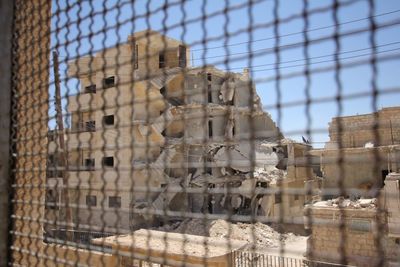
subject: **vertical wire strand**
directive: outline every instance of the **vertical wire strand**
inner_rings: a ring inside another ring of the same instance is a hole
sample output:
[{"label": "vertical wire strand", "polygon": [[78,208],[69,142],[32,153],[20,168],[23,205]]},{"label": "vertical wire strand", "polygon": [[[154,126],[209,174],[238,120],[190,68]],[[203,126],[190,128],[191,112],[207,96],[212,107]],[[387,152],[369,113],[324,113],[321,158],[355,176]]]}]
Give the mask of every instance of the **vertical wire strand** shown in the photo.
[{"label": "vertical wire strand", "polygon": [[[373,113],[373,138],[375,146],[381,146],[381,134],[380,130],[381,126],[381,119],[379,116],[377,105],[378,105],[379,90],[377,85],[378,75],[378,69],[376,55],[377,51],[376,47],[377,43],[376,39],[376,35],[375,9],[375,0],[369,0],[368,3],[370,20],[369,21],[370,27],[369,40],[372,51],[370,59],[371,72],[372,72],[370,84],[372,93],[371,106]],[[374,196],[377,200],[377,204],[375,222],[377,234],[374,236],[374,240],[379,256],[375,266],[386,266],[386,260],[383,241],[382,243],[385,232],[383,223],[384,209],[384,205],[381,196],[381,190],[375,190]],[[379,180],[385,177],[380,178],[379,175],[380,167],[382,163],[382,159],[379,150],[374,149],[374,163],[373,172],[376,177],[375,183],[384,186],[384,182]]]},{"label": "vertical wire strand", "polygon": [[[346,195],[346,190],[344,184],[344,178],[345,172],[344,165],[345,161],[344,156],[342,150],[343,146],[343,142],[341,134],[343,131],[343,125],[340,117],[343,113],[343,108],[342,97],[343,87],[341,79],[341,62],[339,56],[341,49],[340,30],[340,26],[335,27],[335,31],[333,37],[334,42],[335,46],[335,54],[334,58],[335,68],[334,73],[335,85],[337,90],[336,101],[338,109],[337,115],[338,119],[338,128],[339,136],[338,143],[339,151],[336,157],[336,166],[338,166],[339,172],[338,187],[340,194],[339,202],[338,204],[340,217],[338,226],[340,231],[340,245],[339,249],[340,257],[340,264],[347,265],[348,261],[347,257],[346,248],[345,250],[347,240],[346,225],[345,212],[343,209],[343,202]],[[335,25],[339,25],[339,21],[340,1],[335,0],[332,12],[332,14]]]},{"label": "vertical wire strand", "polygon": [[[134,124],[136,112],[135,105],[135,88],[137,84],[136,79],[136,74],[138,70],[136,70],[136,61],[139,69],[139,60],[138,62],[139,54],[138,54],[140,48],[136,49],[138,45],[134,36],[133,39],[131,61],[130,67],[132,72],[130,76],[130,83],[129,88],[131,92],[129,106],[130,104],[130,118],[129,133],[131,137],[129,146],[127,147],[131,149],[130,158],[130,166],[128,174],[129,176],[129,186],[130,184],[129,192],[130,196],[129,219],[129,227],[130,231],[132,231],[130,240],[131,244],[130,249],[130,257],[129,262],[133,265],[135,258],[136,254],[134,250],[135,245],[135,241],[133,233],[136,215],[135,210],[136,198],[135,185],[135,181],[134,177],[136,169],[135,168],[135,145],[134,145],[136,141],[134,136],[135,130],[135,126]],[[132,16],[131,20],[132,26],[132,35],[135,31],[136,27],[136,21],[135,17],[136,11],[135,6],[135,2],[131,2],[131,8]]]},{"label": "vertical wire strand", "polygon": [[[106,232],[106,211],[109,211],[110,201],[110,196],[106,190],[107,188],[108,181],[105,179],[106,173],[105,165],[103,161],[106,155],[105,150],[106,152],[107,141],[104,130],[100,134],[101,143],[101,147],[99,152],[99,156],[101,156],[100,168],[101,186],[100,192],[101,196],[101,208],[100,212],[101,226],[101,232]],[[102,50],[99,54],[101,61],[101,66],[100,71],[102,79],[102,88],[100,96],[100,100],[101,106],[99,112],[103,117],[105,114],[105,109],[106,105],[105,100],[106,99],[105,95],[106,91],[105,80],[108,76],[107,61],[106,54],[106,50]],[[102,23],[105,25],[101,32],[102,37],[101,41],[102,47],[106,47],[107,36],[108,26],[109,21],[106,19],[108,11],[105,0],[102,4]],[[106,266],[106,258],[101,256],[101,262],[102,266]],[[108,202],[108,209],[105,208]],[[104,248],[104,243],[102,245]]]},{"label": "vertical wire strand", "polygon": [[[309,38],[308,34],[309,26],[309,16],[308,12],[309,4],[307,0],[303,0],[303,18],[304,22],[303,33],[304,44],[303,51],[303,56],[305,60],[304,76],[306,81],[304,89],[304,93],[306,97],[306,101],[305,114],[307,119],[306,132],[307,140],[311,140],[312,144],[312,117],[311,112],[312,98],[310,93],[312,80],[310,76],[310,71],[309,66],[310,62],[309,47]],[[309,176],[306,182],[305,193],[305,202],[312,199],[314,186],[309,183],[313,182]],[[305,209],[306,223],[309,230],[312,235],[313,229],[313,220],[311,211],[309,208]],[[308,240],[307,250],[306,252],[308,257],[312,259],[313,257],[313,250],[314,246],[313,237]],[[311,157],[308,153],[306,157],[306,162],[307,166],[312,166],[312,161]],[[313,175],[312,171],[308,170],[307,175]],[[295,192],[296,195],[301,193],[299,192]]]}]

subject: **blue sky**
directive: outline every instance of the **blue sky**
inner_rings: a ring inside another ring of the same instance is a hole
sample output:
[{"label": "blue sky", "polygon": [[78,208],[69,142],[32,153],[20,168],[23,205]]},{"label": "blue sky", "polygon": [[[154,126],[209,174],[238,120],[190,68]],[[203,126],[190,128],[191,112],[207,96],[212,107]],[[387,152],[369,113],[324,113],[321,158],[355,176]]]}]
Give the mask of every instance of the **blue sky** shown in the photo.
[{"label": "blue sky", "polygon": [[[307,36],[311,41],[307,48],[310,73],[308,91],[311,102],[308,117],[306,110],[306,75],[298,75],[292,78],[284,78],[288,75],[302,72],[306,69],[304,37],[305,21],[302,16],[298,16],[303,10],[303,0],[280,0],[278,8],[278,16],[281,21],[276,29],[273,23],[276,0],[254,0],[251,9],[247,1],[239,0],[226,1],[180,0],[139,0],[133,1],[95,0],[91,1],[53,1],[52,38],[52,49],[56,49],[60,55],[60,69],[61,77],[66,77],[66,62],[71,58],[87,54],[125,41],[131,33],[149,28],[162,32],[171,37],[183,41],[192,46],[193,65],[213,64],[222,69],[240,71],[244,68],[249,68],[266,111],[277,121],[286,136],[298,140],[310,129],[313,144],[318,148],[329,138],[327,132],[328,122],[335,116],[367,113],[383,107],[400,105],[399,81],[400,68],[400,0],[375,0],[374,20],[379,25],[397,23],[390,27],[378,28],[375,33],[376,57],[390,57],[394,60],[378,61],[376,87],[380,93],[375,107],[371,95],[346,100],[347,95],[371,93],[372,69],[370,64],[359,64],[351,68],[345,67],[340,71],[341,93],[344,97],[340,110],[336,98],[339,88],[335,80],[335,70],[320,72],[315,70],[336,66],[334,61],[336,50],[335,41],[331,37],[335,30],[347,36],[339,37],[340,49],[338,55],[341,65],[345,66],[352,62],[369,60],[372,52],[370,40],[371,32],[367,30],[369,26],[370,9],[368,0],[339,1],[338,17],[339,27],[332,27],[335,23],[332,9],[328,7],[334,2],[329,0],[308,0],[308,11],[319,9],[323,11],[310,14]],[[62,83],[63,95],[77,93],[76,80]],[[279,54],[281,63],[276,70],[277,54],[269,49],[279,44],[282,50]],[[279,113],[277,106],[279,89],[281,108]],[[395,88],[394,93],[386,94],[381,92]],[[203,45],[202,41],[209,38],[214,40]],[[278,73],[283,77],[279,82],[275,81]],[[204,12],[207,16],[207,20],[201,20]],[[352,30],[360,33],[348,35]],[[324,102],[317,102],[322,98],[328,99]],[[164,3],[168,3],[168,7],[163,9]],[[280,37],[276,39],[275,29]],[[297,44],[291,47],[286,45]],[[146,16],[148,9],[150,14]]]}]

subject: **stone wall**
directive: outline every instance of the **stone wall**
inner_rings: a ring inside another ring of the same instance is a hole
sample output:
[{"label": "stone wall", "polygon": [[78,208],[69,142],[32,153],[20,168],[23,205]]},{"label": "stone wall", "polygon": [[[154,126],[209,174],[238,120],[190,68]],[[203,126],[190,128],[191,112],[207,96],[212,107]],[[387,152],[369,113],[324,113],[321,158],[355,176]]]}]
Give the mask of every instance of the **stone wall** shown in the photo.
[{"label": "stone wall", "polygon": [[[339,139],[343,148],[359,147],[363,147],[366,143],[371,142],[378,146],[387,145],[400,144],[400,133],[398,130],[400,127],[400,107],[392,107],[390,108],[384,108],[375,113],[360,115],[333,118],[329,128],[330,142],[327,146],[334,146],[339,144]],[[377,126],[376,130],[373,128],[376,122]]]},{"label": "stone wall", "polygon": [[88,250],[76,248],[71,246],[53,245],[42,244],[44,253],[43,255],[42,266],[51,267],[60,266],[76,266],[80,265],[85,266],[113,266],[111,264],[113,259],[111,254]]},{"label": "stone wall", "polygon": [[15,1],[14,27],[13,60],[13,91],[14,95],[12,125],[14,134],[13,139],[16,143],[13,151],[17,157],[13,166],[16,170],[14,180],[15,188],[13,194],[13,237],[10,261],[20,266],[36,266],[43,259],[39,256],[42,251],[41,240],[43,231],[41,221],[44,216],[44,190],[39,186],[45,184],[46,170],[46,164],[48,109],[49,68],[50,42],[50,15],[51,9],[50,2],[46,0],[34,0],[30,1]]},{"label": "stone wall", "polygon": [[[314,260],[332,263],[343,263],[341,255],[346,255],[346,264],[358,266],[382,266],[380,260],[385,259],[387,263],[398,263],[400,247],[395,238],[391,238],[387,237],[384,226],[382,232],[378,232],[377,223],[381,221],[383,227],[385,224],[384,220],[379,220],[378,214],[376,209],[344,209],[341,211],[337,208],[320,208],[314,207],[309,210],[313,223],[311,227],[311,235],[308,241],[307,252],[307,258]],[[340,226],[341,218],[343,218],[344,226]],[[380,237],[381,245],[380,248],[377,243]],[[390,265],[394,267],[400,265]]]},{"label": "stone wall", "polygon": [[[340,179],[342,179],[344,188],[348,190],[354,189],[361,190],[358,195],[370,196],[374,192],[369,192],[369,189],[374,187],[378,188],[382,187],[385,177],[389,172],[398,171],[400,167],[399,161],[400,157],[400,150],[394,148],[389,146],[385,146],[377,148],[350,148],[339,150],[327,150],[319,151],[321,166],[321,170],[324,178],[323,187],[326,189],[338,189]],[[349,190],[347,194],[351,195],[352,194]],[[340,163],[338,159],[342,159]]]},{"label": "stone wall", "polygon": [[44,199],[46,194],[44,188],[46,173],[48,118],[49,71],[50,67],[49,57],[50,53],[50,30],[51,8],[50,1],[42,0],[21,1],[15,1],[14,31],[18,33],[18,38],[14,40],[13,47],[14,52],[13,87],[14,98],[13,109],[13,123],[16,143],[14,152],[17,156],[15,164],[15,176],[13,198],[12,244],[8,245],[11,252],[9,262],[15,266],[74,266],[80,264],[91,266],[107,265],[109,255],[101,253],[64,246],[49,245],[43,242]]}]

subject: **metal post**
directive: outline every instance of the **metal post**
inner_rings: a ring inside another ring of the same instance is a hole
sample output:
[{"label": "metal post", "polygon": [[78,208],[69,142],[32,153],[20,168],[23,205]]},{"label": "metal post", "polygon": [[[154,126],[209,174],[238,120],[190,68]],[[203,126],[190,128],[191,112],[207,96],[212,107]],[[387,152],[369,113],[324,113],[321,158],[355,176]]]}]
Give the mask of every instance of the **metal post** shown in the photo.
[{"label": "metal post", "polygon": [[64,140],[64,132],[62,110],[60,87],[59,69],[58,56],[57,52],[53,51],[54,74],[55,94],[55,102],[57,122],[57,134],[59,138],[59,149],[61,150],[63,165],[62,175],[63,181],[62,200],[65,206],[65,210],[66,230],[66,235],[68,241],[73,239],[72,215],[70,206],[68,187],[68,164],[67,153]]},{"label": "metal post", "polygon": [[11,182],[10,167],[10,132],[11,98],[12,63],[12,48],[13,10],[14,0],[0,0],[0,25],[3,25],[0,28],[0,60],[0,91],[1,95],[0,100],[0,267],[8,266],[8,250],[10,242],[8,230],[10,222],[10,210],[11,212],[9,196]]},{"label": "metal post", "polygon": [[394,141],[393,134],[392,124],[391,120],[389,120],[390,126],[391,140],[392,145],[394,145]]}]

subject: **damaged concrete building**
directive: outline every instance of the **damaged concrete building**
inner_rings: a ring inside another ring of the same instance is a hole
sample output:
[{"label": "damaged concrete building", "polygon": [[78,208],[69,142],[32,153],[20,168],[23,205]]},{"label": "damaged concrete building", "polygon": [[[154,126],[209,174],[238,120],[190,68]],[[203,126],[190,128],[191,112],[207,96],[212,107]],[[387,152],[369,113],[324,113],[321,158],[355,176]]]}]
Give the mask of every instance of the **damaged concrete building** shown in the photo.
[{"label": "damaged concrete building", "polygon": [[[297,218],[301,221],[303,205],[312,196],[306,197],[303,190],[307,185],[316,186],[316,176],[308,165],[301,161],[311,148],[309,145],[286,140],[269,115],[264,111],[248,72],[236,73],[221,71],[212,66],[189,67],[189,48],[184,44],[153,31],[147,30],[130,36],[127,43],[103,50],[95,55],[79,58],[69,63],[68,74],[80,80],[80,94],[68,97],[68,111],[71,116],[71,128],[66,131],[65,135],[68,158],[68,187],[75,229],[90,229],[94,231],[125,232],[159,220],[167,209],[173,213],[168,217],[179,217],[180,212],[227,214],[253,214],[277,219],[283,211],[290,222]],[[55,191],[48,195],[60,195],[62,180],[56,178],[53,171],[47,180]],[[49,152],[54,159],[58,147],[50,141]],[[297,194],[281,194],[281,190],[289,189],[299,190]],[[54,202],[60,201],[60,197],[52,197]],[[265,193],[262,189],[276,189]],[[54,160],[48,166],[58,165]],[[56,218],[57,210],[51,217]]]}]

